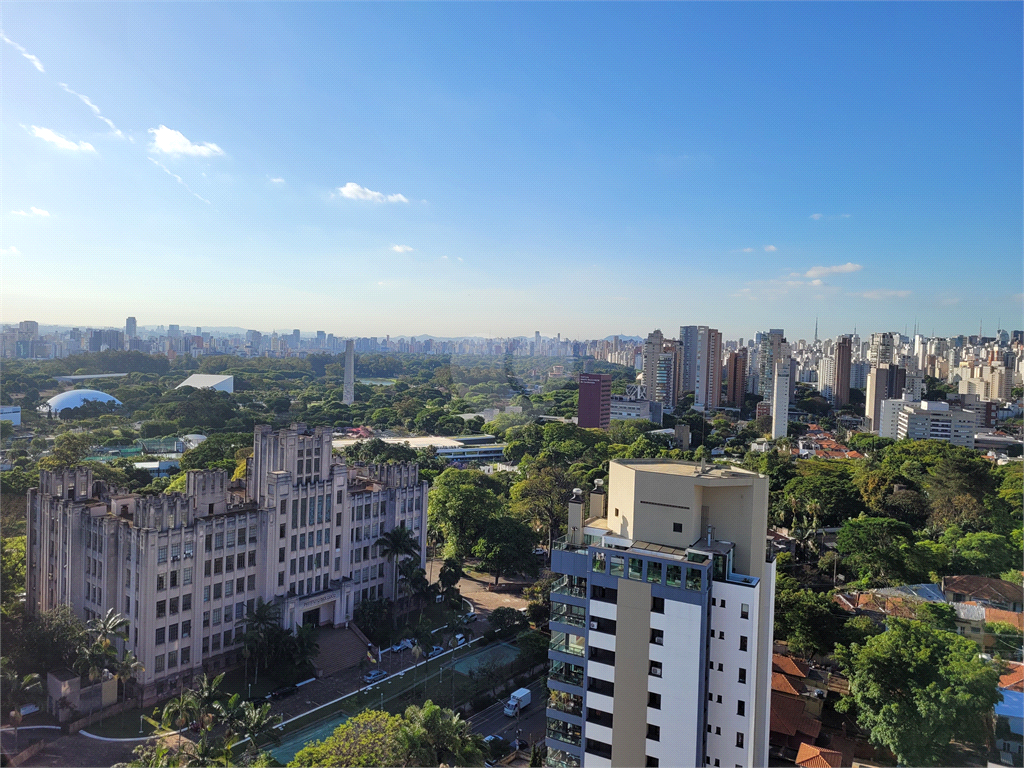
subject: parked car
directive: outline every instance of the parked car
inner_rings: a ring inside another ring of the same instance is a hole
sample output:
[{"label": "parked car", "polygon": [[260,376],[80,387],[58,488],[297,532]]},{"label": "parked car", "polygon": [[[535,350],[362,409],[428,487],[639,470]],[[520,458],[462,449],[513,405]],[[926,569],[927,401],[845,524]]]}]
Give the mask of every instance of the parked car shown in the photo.
[{"label": "parked car", "polygon": [[444,652],[444,648],[440,646],[434,645],[428,654],[428,657],[431,657],[440,654]]},{"label": "parked car", "polygon": [[388,673],[384,670],[380,669],[374,669],[367,673],[363,678],[365,683],[373,683],[381,680],[387,677]]},{"label": "parked car", "polygon": [[456,645],[458,647],[467,644],[467,637],[463,634],[460,633],[455,635]]},{"label": "parked car", "polygon": [[475,611],[471,611],[463,616],[463,621],[467,624],[475,622],[479,616]]},{"label": "parked car", "polygon": [[400,652],[405,649],[411,649],[413,646],[413,642],[410,638],[406,638],[391,646],[390,649],[391,652],[396,653]]}]

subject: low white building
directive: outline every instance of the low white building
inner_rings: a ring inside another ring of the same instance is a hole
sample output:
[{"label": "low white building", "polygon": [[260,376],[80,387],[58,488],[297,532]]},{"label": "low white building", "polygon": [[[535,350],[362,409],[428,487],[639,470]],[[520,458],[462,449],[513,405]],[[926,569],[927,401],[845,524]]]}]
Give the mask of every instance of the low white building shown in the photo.
[{"label": "low white building", "polygon": [[233,393],[233,376],[227,375],[193,374],[175,388],[180,388],[188,386],[200,389],[212,389],[229,393]]},{"label": "low white building", "polygon": [[942,440],[958,446],[975,449],[975,436],[978,425],[978,414],[974,411],[960,408],[943,401],[923,401],[919,404],[906,404],[901,407],[897,415],[898,420],[897,439],[927,439]]},{"label": "low white building", "polygon": [[21,426],[21,410],[20,406],[15,406],[5,405],[0,407],[0,420],[12,421],[13,426]]}]

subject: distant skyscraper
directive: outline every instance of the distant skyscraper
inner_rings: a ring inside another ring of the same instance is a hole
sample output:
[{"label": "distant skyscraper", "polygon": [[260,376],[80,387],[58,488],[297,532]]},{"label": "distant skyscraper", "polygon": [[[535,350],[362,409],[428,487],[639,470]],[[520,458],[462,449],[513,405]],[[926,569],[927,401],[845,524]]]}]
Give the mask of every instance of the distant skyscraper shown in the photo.
[{"label": "distant skyscraper", "polygon": [[181,336],[180,326],[177,324],[170,324],[168,327],[167,337],[172,338],[180,338]]},{"label": "distant skyscraper", "polygon": [[695,405],[696,410],[705,411],[719,408],[721,395],[721,375],[722,345],[721,334],[717,329],[699,325],[696,346]]},{"label": "distant skyscraper", "polygon": [[681,326],[679,337],[680,366],[679,385],[679,395],[688,392],[695,392],[697,387],[697,377],[699,349],[699,326]]},{"label": "distant skyscraper", "polygon": [[766,333],[758,333],[758,353],[757,357],[758,371],[758,393],[766,400],[771,400],[774,383],[775,367],[775,360],[779,355],[780,347],[785,341],[783,329],[771,329]]},{"label": "distant skyscraper", "polygon": [[895,364],[888,363],[876,366],[872,366],[867,378],[865,415],[869,430],[877,431],[881,413],[881,401],[888,399],[897,399],[901,397],[906,383],[906,370]]},{"label": "distant skyscraper", "polygon": [[642,384],[648,393],[651,400],[656,387],[658,356],[662,353],[664,345],[664,336],[660,330],[655,330],[649,334],[643,346]]},{"label": "distant skyscraper", "polygon": [[135,317],[127,317],[125,325],[125,336],[129,339],[133,339],[137,337],[137,323]]},{"label": "distant skyscraper", "polygon": [[326,347],[326,332],[317,330],[316,335],[316,346],[321,349]]},{"label": "distant skyscraper", "polygon": [[581,373],[579,380],[578,426],[582,428],[597,428],[606,429],[610,426],[611,375],[605,374]]},{"label": "distant skyscraper", "polygon": [[824,356],[819,360],[817,368],[818,384],[818,389],[822,396],[827,399],[830,403],[834,403],[836,376],[836,361],[834,356]]},{"label": "distant skyscraper", "polygon": [[748,348],[742,346],[735,352],[730,353],[727,366],[727,399],[730,405],[737,408],[742,408],[746,389],[748,358]]},{"label": "distant skyscraper", "polygon": [[837,339],[835,355],[835,376],[832,401],[834,408],[840,408],[848,404],[850,399],[852,339],[845,335]]},{"label": "distant skyscraper", "polygon": [[297,351],[300,347],[300,340],[301,338],[300,329],[294,329],[292,332],[291,347]]},{"label": "distant skyscraper", "polygon": [[775,361],[773,396],[771,401],[772,425],[772,435],[773,439],[787,436],[788,430],[788,414],[791,376],[792,372],[792,362],[788,355],[780,355]]},{"label": "distant skyscraper", "polygon": [[343,404],[350,405],[354,402],[354,369],[355,343],[353,339],[346,340],[345,363],[344,381],[343,390]]},{"label": "distant skyscraper", "polygon": [[892,333],[872,333],[868,356],[868,361],[874,366],[878,366],[894,362],[894,337]]}]

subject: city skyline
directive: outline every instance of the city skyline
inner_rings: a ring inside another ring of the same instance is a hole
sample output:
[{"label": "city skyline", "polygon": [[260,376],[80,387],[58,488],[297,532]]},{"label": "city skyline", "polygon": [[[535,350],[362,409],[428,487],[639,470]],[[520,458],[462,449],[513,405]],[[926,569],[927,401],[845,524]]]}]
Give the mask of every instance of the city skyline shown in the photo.
[{"label": "city skyline", "polygon": [[[114,328],[134,314],[147,326],[189,320],[198,325],[323,329],[345,335],[448,336],[610,335],[705,321],[732,339],[772,325],[809,340],[817,316],[820,336],[920,324],[926,335],[949,335],[1021,316],[1021,7],[1013,4],[916,6],[887,5],[459,6],[458,15],[444,6],[204,6],[202,26],[173,5],[9,5],[5,7],[3,115],[7,169],[3,211],[3,321],[74,325],[83,317]],[[977,263],[998,280],[963,279],[964,268]],[[274,30],[274,39],[253,44],[252,30]]]}]

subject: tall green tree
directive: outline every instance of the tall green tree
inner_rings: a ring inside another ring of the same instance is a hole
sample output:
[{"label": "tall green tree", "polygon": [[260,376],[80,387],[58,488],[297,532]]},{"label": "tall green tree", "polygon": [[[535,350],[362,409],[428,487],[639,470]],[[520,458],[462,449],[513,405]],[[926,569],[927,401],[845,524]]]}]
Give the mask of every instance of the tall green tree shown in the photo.
[{"label": "tall green tree", "polygon": [[340,725],[325,740],[309,743],[297,753],[288,765],[296,767],[305,766],[324,768],[369,768],[373,766],[387,766],[402,765],[404,760],[401,748],[402,717],[378,710],[365,710]]},{"label": "tall green tree", "polygon": [[444,764],[466,766],[483,765],[483,736],[472,732],[469,722],[464,720],[450,709],[443,708],[428,700],[421,706],[411,706],[405,711],[402,733],[402,742],[407,755],[407,764],[429,766]]},{"label": "tall green tree", "polygon": [[502,505],[496,493],[488,487],[483,473],[475,470],[461,470],[449,468],[437,477],[430,491],[429,508],[430,526],[441,532],[444,539],[444,557],[463,561],[477,540],[486,521],[501,511]]},{"label": "tall green tree", "polygon": [[856,712],[858,724],[869,732],[871,743],[890,749],[902,765],[921,766],[948,765],[950,739],[975,743],[985,743],[985,718],[999,699],[997,669],[979,658],[975,642],[954,633],[935,629],[920,621],[890,618],[887,632],[868,638],[863,645],[837,646],[835,656],[850,682],[850,695],[844,697],[835,705],[839,711]]},{"label": "tall green tree", "polygon": [[905,583],[912,574],[913,535],[909,525],[890,518],[863,517],[848,520],[843,523],[836,540],[837,549],[844,557],[844,564],[853,570],[865,585],[873,587]]},{"label": "tall green tree", "polygon": [[479,559],[481,568],[494,576],[494,583],[498,584],[500,576],[519,572],[535,578],[539,571],[537,559],[533,554],[535,543],[534,534],[527,525],[513,518],[497,516],[492,518],[486,523],[483,534],[472,549],[473,555]]},{"label": "tall green tree", "polygon": [[394,564],[393,572],[394,572],[392,596],[393,601],[398,602],[398,584],[400,573],[399,565],[403,559],[419,554],[420,549],[419,541],[411,529],[404,527],[396,527],[381,534],[375,542],[381,556],[385,557],[389,562]]}]

